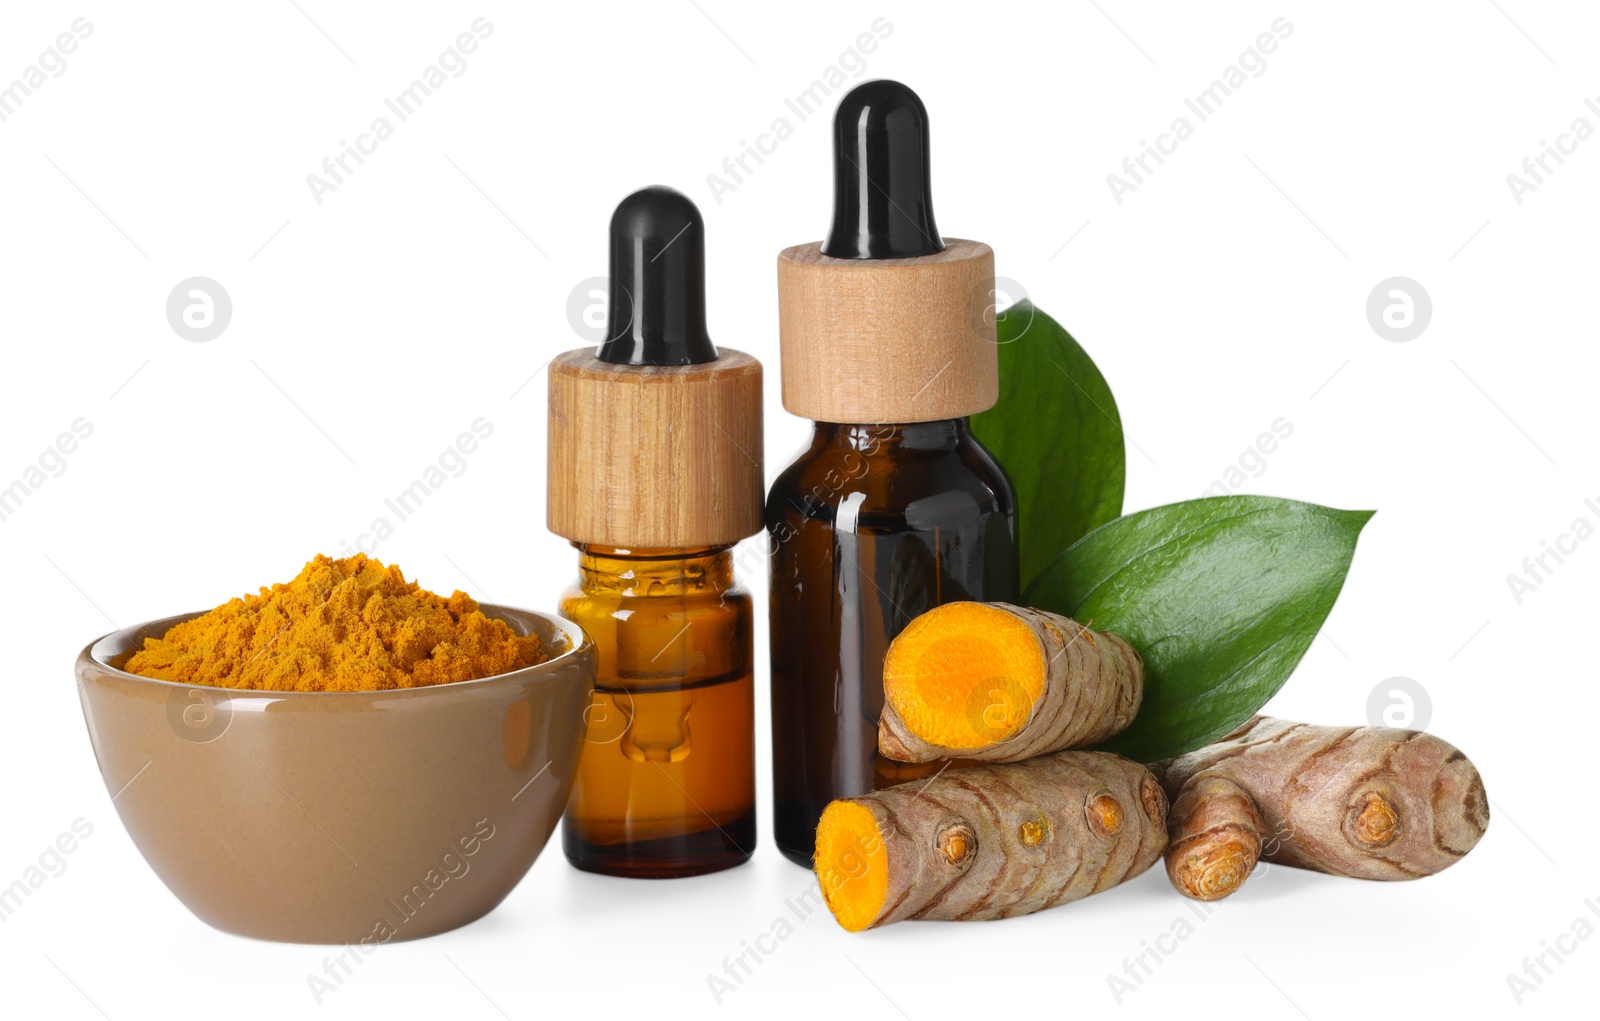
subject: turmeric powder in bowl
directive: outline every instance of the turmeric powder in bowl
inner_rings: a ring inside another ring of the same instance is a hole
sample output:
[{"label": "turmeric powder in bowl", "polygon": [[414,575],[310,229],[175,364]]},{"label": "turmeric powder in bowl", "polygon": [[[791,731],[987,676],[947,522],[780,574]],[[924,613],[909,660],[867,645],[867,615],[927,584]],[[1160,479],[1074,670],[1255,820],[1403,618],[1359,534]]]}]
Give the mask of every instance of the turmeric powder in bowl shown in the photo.
[{"label": "turmeric powder in bowl", "polygon": [[548,658],[538,637],[520,635],[507,623],[484,614],[475,600],[458,590],[447,599],[406,581],[400,569],[359,554],[341,560],[318,554],[292,581],[232,600],[200,616],[171,627],[161,638],[148,638],[122,668],[129,673],[177,683],[241,689],[285,691],[370,691],[428,686],[484,678],[544,662]]}]

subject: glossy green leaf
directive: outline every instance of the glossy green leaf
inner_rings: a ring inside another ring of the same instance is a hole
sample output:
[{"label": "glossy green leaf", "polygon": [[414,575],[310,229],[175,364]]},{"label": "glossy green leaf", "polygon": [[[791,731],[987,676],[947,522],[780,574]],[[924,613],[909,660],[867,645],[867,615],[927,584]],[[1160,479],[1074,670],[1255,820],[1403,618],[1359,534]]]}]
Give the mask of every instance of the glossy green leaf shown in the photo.
[{"label": "glossy green leaf", "polygon": [[996,407],[971,419],[974,433],[1007,470],[1017,492],[1022,584],[1027,585],[1060,553],[1091,530],[1121,515],[1125,476],[1124,438],[1118,410],[1110,389],[1092,360],[1065,329],[1025,299],[1003,312],[997,320],[1000,363],[1000,397]]},{"label": "glossy green leaf", "polygon": [[1343,585],[1360,531],[1373,512],[1340,510],[1279,498],[1237,495],[1199,499],[1131,514],[1095,530],[1056,558],[1028,590],[1025,601],[1122,636],[1142,655],[1147,676],[1143,704],[1132,726],[1103,747],[1147,763],[1192,750],[1223,736],[1256,713],[1282,686],[1317,634]]}]

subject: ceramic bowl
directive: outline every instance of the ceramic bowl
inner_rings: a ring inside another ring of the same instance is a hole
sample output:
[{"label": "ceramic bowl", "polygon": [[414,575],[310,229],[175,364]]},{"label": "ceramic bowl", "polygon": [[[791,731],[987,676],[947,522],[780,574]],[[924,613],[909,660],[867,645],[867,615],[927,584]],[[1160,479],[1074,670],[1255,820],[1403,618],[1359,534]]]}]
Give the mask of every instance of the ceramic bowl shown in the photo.
[{"label": "ceramic bowl", "polygon": [[594,645],[577,625],[554,616],[485,604],[483,611],[541,639],[550,659],[532,667],[474,681],[378,692],[268,692],[189,686],[132,675],[118,668],[145,640],[199,614],[177,616],[102,637],[82,650],[75,670],[88,731],[109,794],[133,842],[170,891],[200,919],[223,931],[261,939],[304,943],[368,945],[429,936],[469,923],[493,909],[526,874],[562,816],[583,744],[584,711],[597,668]]}]

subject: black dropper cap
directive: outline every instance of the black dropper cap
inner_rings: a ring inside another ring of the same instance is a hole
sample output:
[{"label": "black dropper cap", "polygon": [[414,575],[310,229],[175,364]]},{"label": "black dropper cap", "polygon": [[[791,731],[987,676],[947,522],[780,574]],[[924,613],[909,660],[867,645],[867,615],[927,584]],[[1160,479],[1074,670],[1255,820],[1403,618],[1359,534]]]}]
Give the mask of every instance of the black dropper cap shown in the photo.
[{"label": "black dropper cap", "polygon": [[834,119],[835,180],[833,221],[821,253],[830,257],[849,259],[881,259],[914,257],[941,253],[945,247],[936,227],[931,202],[928,117],[921,99],[904,84],[887,79],[864,82],[842,98]]},{"label": "black dropper cap", "polygon": [[719,353],[707,334],[705,308],[705,259],[703,219],[692,199],[673,189],[656,184],[632,193],[617,206],[610,224],[610,281],[607,337],[596,356],[608,363],[659,366],[695,364],[715,361]]}]

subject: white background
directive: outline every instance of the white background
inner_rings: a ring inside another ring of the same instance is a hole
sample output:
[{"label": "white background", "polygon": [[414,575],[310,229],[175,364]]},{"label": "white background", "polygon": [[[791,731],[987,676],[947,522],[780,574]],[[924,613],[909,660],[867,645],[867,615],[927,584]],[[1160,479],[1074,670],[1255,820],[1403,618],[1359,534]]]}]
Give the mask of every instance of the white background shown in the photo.
[{"label": "white background", "polygon": [[[1156,5],[1130,3],[790,5],[668,2],[613,14],[484,0],[475,6],[264,0],[246,5],[8,4],[0,22],[0,83],[20,73],[80,15],[94,32],[0,127],[1,481],[16,477],[80,415],[94,432],[0,529],[6,706],[0,743],[0,885],[10,883],[80,816],[94,833],[0,929],[0,991],[8,1017],[561,1016],[943,1017],[989,1009],[1039,1016],[1480,1016],[1518,1011],[1506,979],[1599,903],[1592,782],[1598,540],[1586,541],[1519,603],[1506,580],[1581,518],[1600,525],[1595,449],[1594,235],[1600,140],[1588,139],[1518,205],[1505,179],[1580,116],[1600,93],[1599,12],[1556,2]],[[574,551],[544,530],[545,361],[579,342],[565,311],[575,284],[605,272],[605,225],[616,201],[647,182],[681,187],[707,217],[712,335],[767,362],[769,479],[808,435],[778,402],[774,254],[824,233],[830,202],[828,107],[802,123],[785,107],[881,17],[893,30],[858,71],[907,81],[932,112],[937,221],[946,234],[990,241],[1000,270],[1073,331],[1112,381],[1129,438],[1129,510],[1198,496],[1280,416],[1294,429],[1242,489],[1377,511],[1328,625],[1270,711],[1320,724],[1365,723],[1370,692],[1391,676],[1415,679],[1431,699],[1429,729],[1466,750],[1484,772],[1495,818],[1479,849],[1443,876],[1391,886],[1271,868],[1200,922],[1158,870],[1091,900],[1006,923],[901,925],[854,937],[815,914],[718,1005],[706,983],[813,881],[770,845],[765,671],[759,675],[763,842],[749,866],[707,878],[649,884],[577,874],[553,844],[503,906],[478,924],[428,941],[386,946],[318,1007],[306,986],[326,950],[246,941],[207,929],[166,892],[124,835],[87,742],[69,669],[84,642],[115,627],[210,605],[294,573],[315,551],[337,552],[479,415],[495,433],[376,553],[434,589],[547,608],[574,572]],[[481,15],[494,34],[320,206],[305,181]],[[1119,206],[1105,181],[1281,16],[1294,32],[1191,138]],[[1594,1012],[1600,938],[1590,938],[1522,1001],[1520,1014],[1565,1018]],[[186,342],[165,321],[167,293],[193,274],[221,281],[235,305],[231,325],[211,343]],[[1365,303],[1376,282],[1399,274],[1427,288],[1434,317],[1416,340],[1394,344],[1368,326]],[[705,179],[783,115],[794,134],[718,204]],[[1196,929],[1118,1004],[1106,980],[1183,917]]]}]

